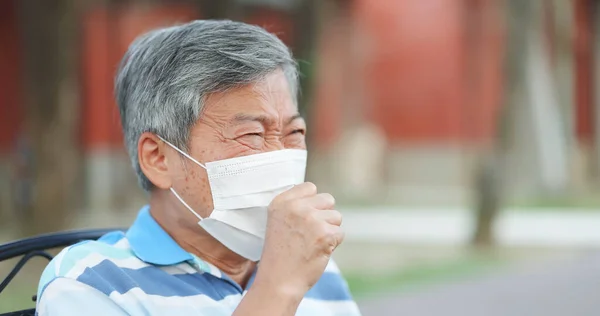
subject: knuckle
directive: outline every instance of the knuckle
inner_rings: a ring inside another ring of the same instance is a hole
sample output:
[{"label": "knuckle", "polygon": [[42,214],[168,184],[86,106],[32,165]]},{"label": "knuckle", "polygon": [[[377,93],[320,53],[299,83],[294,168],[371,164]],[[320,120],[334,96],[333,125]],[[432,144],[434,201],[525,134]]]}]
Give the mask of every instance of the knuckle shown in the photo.
[{"label": "knuckle", "polygon": [[284,207],[285,203],[286,200],[281,197],[281,195],[278,195],[272,200],[267,209],[271,211],[280,209]]},{"label": "knuckle", "polygon": [[318,215],[316,211],[311,210],[304,213],[303,212],[304,218],[305,220],[311,223],[316,223],[320,222],[319,219]]},{"label": "knuckle", "polygon": [[283,193],[276,195],[273,199],[269,205],[272,206],[276,206],[280,205],[284,200],[285,202],[285,197],[287,192],[283,192]]},{"label": "knuckle", "polygon": [[345,231],[340,229],[340,231],[338,233],[338,244],[343,242],[345,238]]},{"label": "knuckle", "polygon": [[316,194],[317,192],[317,187],[314,183],[310,182],[305,182],[304,185],[305,186],[307,191],[312,194]]},{"label": "knuckle", "polygon": [[319,244],[322,250],[323,249],[327,254],[331,254],[334,251],[337,246],[338,243],[337,238],[333,232],[331,231],[327,231],[320,236],[319,240]]},{"label": "knuckle", "polygon": [[293,200],[289,201],[288,206],[291,211],[295,213],[298,212],[299,212],[304,208],[304,204],[301,200],[295,199],[297,200]]},{"label": "knuckle", "polygon": [[322,193],[321,196],[323,200],[324,200],[328,207],[332,207],[335,206],[336,201],[332,194],[326,193]]},{"label": "knuckle", "polygon": [[334,213],[333,213],[337,222],[339,222],[341,224],[343,220],[343,216],[340,211],[334,210]]},{"label": "knuckle", "polygon": [[332,233],[327,230],[323,228],[320,228],[317,233],[317,237],[316,239],[318,244],[324,246],[330,244],[334,239],[334,237]]},{"label": "knuckle", "polygon": [[269,210],[277,208],[278,204],[279,206],[279,200],[280,202],[279,196],[276,196],[271,202],[268,207]]}]

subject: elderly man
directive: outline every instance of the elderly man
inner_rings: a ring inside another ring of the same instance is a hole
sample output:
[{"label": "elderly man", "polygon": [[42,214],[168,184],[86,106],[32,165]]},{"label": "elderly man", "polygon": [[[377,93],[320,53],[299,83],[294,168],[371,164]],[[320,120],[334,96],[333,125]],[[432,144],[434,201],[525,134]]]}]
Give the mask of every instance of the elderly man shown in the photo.
[{"label": "elderly man", "polygon": [[113,232],[96,241],[88,241],[64,249],[46,268],[40,281],[37,308],[40,315],[356,315],[360,312],[330,255],[343,240],[341,213],[335,211],[332,195],[317,192],[316,186],[304,181],[306,162],[305,123],[296,109],[297,69],[288,49],[278,38],[258,27],[230,21],[195,21],[187,24],[153,31],[140,37],[131,45],[122,62],[116,78],[116,93],[126,145],[141,186],[149,195],[149,205],[142,208],[128,232]]}]

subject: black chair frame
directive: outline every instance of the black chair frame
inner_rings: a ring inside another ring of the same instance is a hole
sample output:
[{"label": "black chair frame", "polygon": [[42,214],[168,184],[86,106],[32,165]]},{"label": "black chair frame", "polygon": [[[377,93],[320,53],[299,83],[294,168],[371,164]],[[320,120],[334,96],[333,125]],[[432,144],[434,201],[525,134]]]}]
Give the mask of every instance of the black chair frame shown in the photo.
[{"label": "black chair frame", "polygon": [[[23,256],[0,284],[0,296],[2,292],[29,260],[35,257],[42,257],[52,261],[53,256],[46,251],[50,249],[66,247],[85,240],[96,240],[108,232],[117,231],[123,231],[123,229],[117,228],[109,229],[97,229],[77,230],[60,232],[45,234],[14,241],[0,245],[0,262],[21,256]],[[35,315],[35,308],[1,314],[0,316]],[[32,295],[32,302],[37,301],[36,295]]]}]

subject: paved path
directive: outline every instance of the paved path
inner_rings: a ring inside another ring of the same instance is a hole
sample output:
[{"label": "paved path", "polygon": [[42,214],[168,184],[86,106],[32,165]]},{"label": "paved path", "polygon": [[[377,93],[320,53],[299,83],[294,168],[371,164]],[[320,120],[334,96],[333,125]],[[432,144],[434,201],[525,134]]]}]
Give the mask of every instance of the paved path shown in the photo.
[{"label": "paved path", "polygon": [[405,293],[359,302],[364,316],[374,315],[383,316],[389,315],[446,316],[594,316],[600,315],[600,253],[594,253],[572,259],[549,263],[532,265],[504,272],[500,275],[488,276],[481,279],[447,284],[413,293]]},{"label": "paved path", "polygon": [[[371,242],[398,242],[410,244],[457,245],[468,243],[473,230],[473,216],[469,211],[462,209],[405,209],[396,208],[390,209],[371,207],[365,210],[361,209],[344,212],[344,224],[347,234],[347,240]],[[495,231],[498,243],[502,246],[530,247],[600,247],[600,212],[573,209],[555,210],[542,209],[526,211],[509,209],[502,213],[496,222]]]}]

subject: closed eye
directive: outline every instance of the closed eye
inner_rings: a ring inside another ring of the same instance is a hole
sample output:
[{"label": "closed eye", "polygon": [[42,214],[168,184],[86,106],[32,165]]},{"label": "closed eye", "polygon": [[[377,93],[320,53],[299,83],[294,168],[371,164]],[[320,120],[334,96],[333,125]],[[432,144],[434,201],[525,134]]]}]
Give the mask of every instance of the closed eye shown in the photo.
[{"label": "closed eye", "polygon": [[297,130],[293,130],[290,134],[291,135],[295,134],[299,134],[303,135],[305,134],[305,130],[303,129],[295,129]]}]

